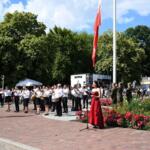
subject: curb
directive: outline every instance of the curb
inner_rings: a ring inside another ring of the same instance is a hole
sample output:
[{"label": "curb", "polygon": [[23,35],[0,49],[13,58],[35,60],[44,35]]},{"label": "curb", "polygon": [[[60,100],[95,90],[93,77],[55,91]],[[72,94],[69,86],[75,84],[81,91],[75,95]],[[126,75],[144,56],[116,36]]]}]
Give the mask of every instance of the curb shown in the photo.
[{"label": "curb", "polygon": [[2,138],[0,138],[0,150],[40,150],[40,149],[32,147],[33,146],[30,146],[20,143],[12,141],[8,139]]}]

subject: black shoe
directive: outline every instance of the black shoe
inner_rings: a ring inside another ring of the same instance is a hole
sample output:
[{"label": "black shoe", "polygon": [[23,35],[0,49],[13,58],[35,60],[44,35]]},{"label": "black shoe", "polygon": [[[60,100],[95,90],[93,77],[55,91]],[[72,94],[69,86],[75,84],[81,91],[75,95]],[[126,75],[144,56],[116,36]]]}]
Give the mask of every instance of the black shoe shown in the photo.
[{"label": "black shoe", "polygon": [[93,128],[97,129],[98,127],[97,126],[93,126]]},{"label": "black shoe", "polygon": [[28,111],[23,112],[26,113],[28,113]]},{"label": "black shoe", "polygon": [[48,113],[43,114],[46,116],[47,116],[50,114]]}]

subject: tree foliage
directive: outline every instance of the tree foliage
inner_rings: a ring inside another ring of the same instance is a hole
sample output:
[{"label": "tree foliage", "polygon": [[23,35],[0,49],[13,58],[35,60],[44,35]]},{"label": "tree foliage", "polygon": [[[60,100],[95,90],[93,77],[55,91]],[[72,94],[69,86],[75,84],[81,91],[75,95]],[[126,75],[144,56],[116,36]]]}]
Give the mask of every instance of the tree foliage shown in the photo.
[{"label": "tree foliage", "polygon": [[[142,60],[145,56],[144,49],[140,48],[138,43],[133,39],[128,37],[123,33],[118,33],[117,36],[117,73],[118,81],[128,82],[136,80],[139,81],[141,76],[141,67],[142,69],[141,62]],[[112,46],[112,32],[106,32],[108,33],[104,33],[100,38],[100,43],[102,43],[98,51],[98,59],[96,69],[97,72],[101,72],[107,74],[111,74],[112,70],[112,57],[113,53]]]},{"label": "tree foliage", "polygon": [[142,70],[141,72],[143,76],[150,76],[150,58],[149,60],[150,56],[150,27],[144,26],[137,26],[134,28],[130,28],[125,31],[125,34],[130,37],[133,38],[134,38],[134,40],[138,42],[140,46],[140,48],[143,48],[145,52],[145,57],[142,61],[141,63],[142,65]]},{"label": "tree foliage", "polygon": [[[95,71],[98,73],[102,73],[112,75],[112,32],[108,31],[102,34],[99,39],[97,58],[96,71],[92,67],[91,55],[93,40],[93,35],[85,33],[77,33],[67,29],[63,28],[63,29],[55,26],[52,30],[51,28],[48,33],[45,32],[46,26],[41,22],[37,22],[37,16],[31,13],[23,12],[21,13],[17,11],[13,13],[7,13],[4,18],[4,19],[0,24],[0,75],[4,74],[6,78],[6,85],[15,85],[15,83],[24,78],[30,78],[41,81],[46,84],[61,82],[69,83],[71,74],[86,73],[92,73]],[[141,75],[150,75],[149,66],[150,68],[150,63],[149,59],[150,53],[149,46],[150,48],[150,31],[149,27],[143,26],[139,26],[135,28],[130,28],[123,33],[117,33],[117,73],[118,81],[122,81],[126,82],[136,80],[140,80]]]}]

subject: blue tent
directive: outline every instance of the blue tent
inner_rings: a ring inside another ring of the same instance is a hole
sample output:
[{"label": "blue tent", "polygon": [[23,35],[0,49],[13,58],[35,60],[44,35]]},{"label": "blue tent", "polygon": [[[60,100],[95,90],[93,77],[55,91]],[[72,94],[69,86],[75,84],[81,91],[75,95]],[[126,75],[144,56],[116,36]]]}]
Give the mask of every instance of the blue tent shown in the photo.
[{"label": "blue tent", "polygon": [[16,84],[16,87],[31,86],[41,86],[42,84],[43,83],[30,79],[25,79],[20,81]]}]

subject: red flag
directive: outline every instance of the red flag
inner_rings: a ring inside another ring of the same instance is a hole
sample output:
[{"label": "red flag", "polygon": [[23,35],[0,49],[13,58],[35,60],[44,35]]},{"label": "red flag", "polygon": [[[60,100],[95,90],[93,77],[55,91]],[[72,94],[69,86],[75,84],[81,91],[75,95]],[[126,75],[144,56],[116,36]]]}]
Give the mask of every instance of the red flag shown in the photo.
[{"label": "red flag", "polygon": [[100,11],[101,5],[99,0],[99,2],[98,11],[96,17],[94,25],[94,33],[93,46],[92,57],[93,67],[95,67],[96,59],[96,54],[98,39],[99,27],[101,24],[101,9]]}]

